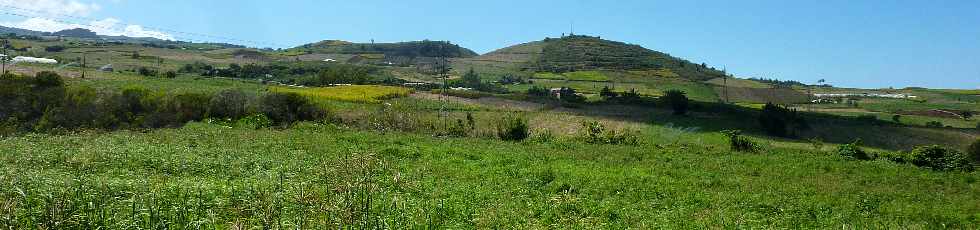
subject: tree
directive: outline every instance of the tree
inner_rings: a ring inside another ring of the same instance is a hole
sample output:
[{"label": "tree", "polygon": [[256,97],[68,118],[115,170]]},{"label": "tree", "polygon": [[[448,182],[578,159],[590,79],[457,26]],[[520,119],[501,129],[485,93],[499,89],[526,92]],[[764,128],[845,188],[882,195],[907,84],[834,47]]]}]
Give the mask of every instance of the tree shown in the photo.
[{"label": "tree", "polygon": [[689,102],[685,92],[678,90],[667,90],[661,98],[661,102],[669,106],[673,109],[673,115],[684,115],[687,113]]},{"label": "tree", "polygon": [[771,103],[767,103],[763,108],[759,118],[759,122],[763,129],[768,135],[783,137],[789,137],[795,135],[794,131],[809,129],[808,123],[799,115],[797,111]]},{"label": "tree", "polygon": [[475,69],[470,68],[462,77],[461,82],[462,86],[468,88],[480,88],[481,84],[482,84],[480,76],[473,70]]}]

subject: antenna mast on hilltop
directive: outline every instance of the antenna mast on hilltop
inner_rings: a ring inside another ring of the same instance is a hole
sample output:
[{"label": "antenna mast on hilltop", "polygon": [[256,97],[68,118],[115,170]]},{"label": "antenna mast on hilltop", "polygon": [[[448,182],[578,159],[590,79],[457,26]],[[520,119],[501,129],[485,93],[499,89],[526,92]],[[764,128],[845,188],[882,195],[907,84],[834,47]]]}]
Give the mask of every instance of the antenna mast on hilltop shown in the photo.
[{"label": "antenna mast on hilltop", "polygon": [[574,21],[571,21],[570,24],[570,32],[569,36],[573,36],[575,35],[574,32]]}]

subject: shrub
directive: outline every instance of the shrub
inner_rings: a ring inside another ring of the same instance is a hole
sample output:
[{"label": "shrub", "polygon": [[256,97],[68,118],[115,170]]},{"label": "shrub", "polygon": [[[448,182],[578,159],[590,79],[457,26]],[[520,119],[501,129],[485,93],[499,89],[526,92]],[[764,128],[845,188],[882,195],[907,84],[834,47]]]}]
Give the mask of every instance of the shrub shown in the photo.
[{"label": "shrub", "polygon": [[673,115],[683,115],[687,113],[689,102],[685,92],[678,90],[667,90],[661,98],[662,103],[669,106],[673,111]]},{"label": "shrub", "polygon": [[172,79],[177,77],[177,73],[174,71],[167,71],[164,73],[164,77]]},{"label": "shrub", "polygon": [[191,121],[200,121],[205,117],[207,110],[207,106],[210,100],[208,95],[196,93],[186,93],[172,96],[166,100],[165,109],[176,114],[177,121],[175,122],[182,124]]},{"label": "shrub", "polygon": [[585,102],[585,97],[577,93],[575,89],[567,87],[562,87],[558,92],[558,98],[561,102],[565,103],[569,103],[573,104]]},{"label": "shrub", "polygon": [[529,127],[526,119],[516,116],[512,116],[510,117],[506,117],[499,121],[497,125],[497,136],[501,139],[507,141],[521,141],[529,137]]},{"label": "shrub", "polygon": [[974,164],[979,165],[980,165],[980,139],[976,139],[967,149],[966,153],[968,157]]},{"label": "shrub", "polygon": [[541,87],[534,85],[536,86],[532,86],[528,89],[527,93],[529,96],[542,97],[548,97],[550,93],[548,89]]},{"label": "shrub", "polygon": [[468,130],[467,126],[462,119],[456,119],[456,120],[455,124],[447,128],[446,135],[453,137],[464,137],[468,136]]},{"label": "shrub", "polygon": [[752,152],[756,151],[757,145],[747,138],[741,135],[741,131],[737,130],[726,130],[721,133],[728,138],[731,151],[742,152]]},{"label": "shrub", "polygon": [[619,96],[618,93],[617,93],[613,91],[607,86],[606,86],[600,91],[599,95],[606,100],[615,98]]},{"label": "shrub", "polygon": [[768,135],[782,137],[796,136],[796,131],[808,129],[809,127],[808,123],[800,116],[796,110],[792,110],[785,107],[776,105],[772,103],[767,103],[763,108],[762,112],[758,120],[762,128]]},{"label": "shrub", "polygon": [[213,118],[222,118],[239,119],[251,113],[250,109],[247,107],[251,96],[240,90],[232,89],[228,89],[220,92],[212,97],[208,105],[207,116]]},{"label": "shrub", "polygon": [[237,127],[253,129],[259,129],[268,127],[272,127],[273,121],[263,114],[254,114],[249,116],[241,118],[236,122],[235,126]]},{"label": "shrub", "polygon": [[635,131],[627,130],[622,130],[618,131],[614,130],[606,130],[605,126],[597,121],[587,121],[582,123],[584,131],[581,138],[587,143],[594,144],[614,144],[635,145],[639,144],[639,138]]},{"label": "shrub", "polygon": [[940,128],[944,127],[942,122],[937,121],[930,121],[926,123],[926,127],[935,128]]},{"label": "shrub", "polygon": [[36,74],[34,79],[35,85],[42,88],[59,87],[64,86],[64,83],[60,76],[57,73],[48,71],[43,71]]},{"label": "shrub", "polygon": [[155,70],[148,68],[144,67],[140,67],[137,69],[137,73],[140,75],[145,76],[157,76],[158,73],[157,70]]},{"label": "shrub", "polygon": [[922,146],[915,148],[909,156],[912,164],[916,165],[916,166],[929,168],[934,170],[945,171],[961,170],[964,171],[973,171],[973,166],[968,159],[966,155],[958,151],[934,145],[930,146]]},{"label": "shrub", "polygon": [[842,145],[838,147],[837,152],[839,155],[850,159],[863,160],[870,160],[871,156],[867,152],[860,148],[861,142],[859,139],[851,143]]},{"label": "shrub", "polygon": [[271,93],[264,95],[260,98],[259,110],[269,118],[279,124],[289,124],[298,121],[305,121],[322,119],[326,116],[326,112],[312,103],[306,98],[294,93]]},{"label": "shrub", "polygon": [[65,47],[60,45],[53,45],[55,46],[51,46],[45,47],[45,51],[48,52],[60,52],[65,50]]},{"label": "shrub", "polygon": [[902,116],[898,114],[894,114],[896,115],[893,115],[891,119],[892,119],[892,121],[896,123],[900,123],[900,121]]}]

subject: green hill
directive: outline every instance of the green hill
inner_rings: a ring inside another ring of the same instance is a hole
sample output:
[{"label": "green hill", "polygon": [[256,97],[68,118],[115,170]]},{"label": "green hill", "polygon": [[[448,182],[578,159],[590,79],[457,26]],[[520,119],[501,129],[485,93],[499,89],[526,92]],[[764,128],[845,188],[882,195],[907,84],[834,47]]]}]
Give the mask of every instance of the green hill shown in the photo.
[{"label": "green hill", "polygon": [[592,70],[624,70],[635,71],[656,70],[662,72],[671,72],[681,77],[696,80],[707,80],[718,77],[725,76],[723,72],[709,67],[636,45],[602,39],[597,37],[575,35],[559,38],[548,38],[544,40],[517,45],[505,48],[466,60],[460,61],[472,65],[483,65],[504,68],[509,67],[516,71],[561,73]]},{"label": "green hill", "polygon": [[311,54],[384,54],[385,56],[406,57],[412,58],[423,57],[469,58],[479,55],[471,50],[446,41],[428,41],[430,40],[391,43],[354,43],[336,40],[327,40],[319,42],[300,46],[287,50],[294,52],[301,52]]}]

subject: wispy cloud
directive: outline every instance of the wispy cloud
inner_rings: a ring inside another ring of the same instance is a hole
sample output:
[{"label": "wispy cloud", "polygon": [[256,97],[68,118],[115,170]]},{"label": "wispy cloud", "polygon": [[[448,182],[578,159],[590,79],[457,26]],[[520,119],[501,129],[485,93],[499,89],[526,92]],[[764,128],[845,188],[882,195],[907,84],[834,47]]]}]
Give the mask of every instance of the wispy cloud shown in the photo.
[{"label": "wispy cloud", "polygon": [[0,0],[0,4],[7,6],[17,7],[17,8],[40,12],[48,14],[65,15],[87,16],[96,11],[100,10],[101,8],[98,4],[92,3],[83,3],[76,0]]},{"label": "wispy cloud", "polygon": [[4,6],[3,10],[14,11],[19,14],[29,16],[21,21],[10,21],[0,22],[0,25],[10,27],[47,32],[54,32],[67,29],[80,28],[88,29],[100,35],[139,37],[150,37],[167,40],[177,40],[171,35],[161,31],[150,30],[140,25],[131,25],[122,23],[121,20],[112,17],[86,22],[75,22],[98,11],[102,8],[96,3],[85,3],[74,0],[0,0],[0,5]]}]

